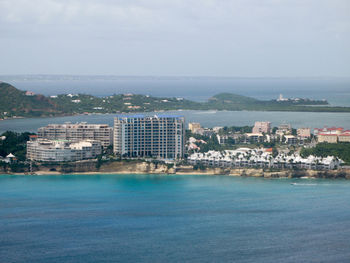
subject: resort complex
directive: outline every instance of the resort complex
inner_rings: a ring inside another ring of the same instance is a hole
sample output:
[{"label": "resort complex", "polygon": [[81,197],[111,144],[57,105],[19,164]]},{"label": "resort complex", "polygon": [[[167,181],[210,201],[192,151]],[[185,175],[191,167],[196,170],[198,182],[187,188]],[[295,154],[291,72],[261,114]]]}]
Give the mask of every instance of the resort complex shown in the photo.
[{"label": "resort complex", "polygon": [[[59,162],[72,162],[87,160],[93,160],[101,162],[127,160],[168,163],[172,163],[176,166],[189,165],[194,167],[225,168],[301,169],[306,170],[328,170],[337,169],[349,164],[349,159],[344,150],[350,141],[350,131],[340,127],[311,128],[307,127],[293,128],[289,123],[282,123],[274,128],[269,121],[256,121],[253,126],[235,127],[203,127],[199,122],[187,123],[189,129],[185,130],[185,117],[177,115],[166,115],[162,114],[154,115],[139,114],[137,115],[117,115],[114,119],[113,128],[106,124],[89,124],[85,122],[77,123],[52,124],[39,128],[37,135],[31,135],[26,148],[26,159],[30,162],[44,162],[48,163]],[[9,152],[2,156],[1,162],[14,163],[18,160],[16,153]],[[327,152],[323,150],[320,156],[318,146],[333,148]],[[6,136],[1,136],[1,140],[6,142]],[[338,146],[338,150],[333,149]]]},{"label": "resort complex", "polygon": [[88,159],[96,158],[101,152],[101,142],[94,140],[83,140],[78,142],[74,142],[63,140],[55,140],[39,139],[35,136],[32,136],[30,141],[27,142],[27,159],[32,161],[49,162],[71,162]]},{"label": "resort complex", "polygon": [[338,168],[342,162],[342,161],[332,156],[325,157],[325,158],[313,156],[310,156],[306,158],[302,158],[299,154],[293,154],[289,155],[284,153],[280,153],[274,157],[271,151],[264,149],[239,148],[236,150],[226,150],[221,152],[217,151],[209,151],[205,153],[194,153],[189,156],[188,159],[189,164],[196,165],[203,165],[209,167],[236,168],[246,167],[257,168],[274,168],[305,169],[326,170]]}]

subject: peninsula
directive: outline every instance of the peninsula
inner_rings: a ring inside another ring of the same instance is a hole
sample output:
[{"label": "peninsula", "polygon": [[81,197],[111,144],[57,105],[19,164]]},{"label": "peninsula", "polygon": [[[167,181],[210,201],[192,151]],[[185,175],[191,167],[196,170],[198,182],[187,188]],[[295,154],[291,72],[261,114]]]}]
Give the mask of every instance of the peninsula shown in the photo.
[{"label": "peninsula", "polygon": [[305,112],[350,112],[350,107],[330,106],[326,100],[313,100],[305,98],[277,100],[260,100],[253,98],[230,93],[220,93],[210,98],[205,102],[197,102],[177,97],[170,98],[164,97],[155,97],[147,95],[129,94],[120,94],[104,97],[100,97],[84,94],[65,94],[46,96],[34,93],[30,91],[22,91],[9,84],[4,82],[0,82],[0,119],[24,117],[42,117],[72,115],[79,114],[102,113],[122,113],[163,111],[178,110],[217,110],[240,111],[244,110],[251,111],[282,111]]}]

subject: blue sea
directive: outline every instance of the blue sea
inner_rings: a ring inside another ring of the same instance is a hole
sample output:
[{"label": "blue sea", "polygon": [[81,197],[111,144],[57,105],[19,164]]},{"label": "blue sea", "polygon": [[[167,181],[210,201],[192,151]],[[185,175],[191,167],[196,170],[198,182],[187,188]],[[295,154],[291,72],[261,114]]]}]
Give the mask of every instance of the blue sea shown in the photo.
[{"label": "blue sea", "polygon": [[350,181],[342,180],[292,179],[270,179],[217,176],[139,175],[100,175],[26,176],[4,175],[0,176],[0,262],[193,262],[350,262]]},{"label": "blue sea", "polygon": [[[175,262],[350,262],[350,180],[270,179],[216,176],[106,175],[31,176],[0,175],[0,262]],[[326,98],[332,105],[350,106],[350,79],[276,79],[139,77],[57,76],[1,76],[0,80],[7,81],[19,88],[49,95],[60,93],[85,93],[101,96],[129,92],[159,96],[174,96],[203,101],[220,92],[232,92],[261,99],[274,99],[281,93],[286,97]],[[293,127],[306,127],[341,126],[350,129],[350,113],[330,113],[203,111],[168,112],[183,115],[187,121],[196,121],[207,127],[252,125],[256,121],[271,121],[274,127],[282,123],[291,123]],[[45,118],[19,119],[0,121],[0,133],[7,130],[35,132],[39,127],[52,123],[75,122],[106,123],[112,125],[114,114]]]},{"label": "blue sea", "polygon": [[196,101],[205,101],[213,95],[224,92],[229,92],[265,100],[277,99],[281,93],[285,97],[299,97],[315,99],[327,99],[331,105],[344,106],[350,106],[350,78],[261,78],[223,77],[182,77],[148,76],[97,76],[87,75],[83,76],[69,75],[9,75],[11,76],[0,75],[0,81],[5,81],[10,83],[21,90],[28,90],[46,95],[52,95],[72,93],[78,93],[91,94],[97,96],[107,96],[115,94],[131,93],[167,97],[182,97]]}]

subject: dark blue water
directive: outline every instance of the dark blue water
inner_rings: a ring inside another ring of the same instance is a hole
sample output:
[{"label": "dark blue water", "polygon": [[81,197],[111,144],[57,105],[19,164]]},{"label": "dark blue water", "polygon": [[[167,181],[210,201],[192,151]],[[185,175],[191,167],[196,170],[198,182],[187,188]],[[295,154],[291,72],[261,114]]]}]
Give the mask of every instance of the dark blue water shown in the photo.
[{"label": "dark blue water", "polygon": [[300,97],[316,99],[326,99],[333,105],[350,106],[350,78],[259,78],[201,77],[145,77],[91,76],[29,75],[27,76],[0,76],[0,80],[9,82],[18,88],[24,90],[28,90],[46,95],[53,95],[65,93],[81,93],[90,94],[98,96],[108,96],[114,94],[128,93],[147,94],[155,96],[176,97],[182,97],[197,101],[206,101],[209,97],[222,92],[230,92],[265,100],[276,99],[281,92],[285,97]]},{"label": "dark blue water", "polygon": [[71,175],[67,176],[0,176],[0,262],[228,262],[350,262],[350,182],[341,180],[271,180],[255,178],[242,178],[218,176],[167,176],[137,175],[98,175],[84,176]]}]

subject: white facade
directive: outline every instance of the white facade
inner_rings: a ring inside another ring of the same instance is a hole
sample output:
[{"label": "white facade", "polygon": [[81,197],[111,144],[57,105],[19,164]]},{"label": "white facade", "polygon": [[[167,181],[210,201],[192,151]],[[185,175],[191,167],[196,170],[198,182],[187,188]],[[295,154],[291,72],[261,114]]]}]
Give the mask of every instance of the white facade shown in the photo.
[{"label": "white facade", "polygon": [[101,143],[98,141],[88,140],[77,142],[64,141],[41,139],[37,139],[35,140],[31,140],[27,142],[27,159],[35,161],[47,161],[56,162],[71,161],[75,161],[94,158],[101,153]]},{"label": "white facade", "polygon": [[258,149],[240,148],[236,150],[226,150],[221,152],[215,151],[209,151],[205,153],[194,153],[188,157],[188,162],[193,165],[200,164],[211,167],[262,167],[289,168],[312,169],[316,169],[325,170],[337,168],[343,162],[333,156],[329,156],[324,158],[310,155],[309,157],[303,158],[297,154],[288,155],[281,153],[274,158],[271,153],[267,152],[263,149]]},{"label": "white facade", "polygon": [[80,123],[72,124],[71,123],[57,124],[50,124],[44,127],[38,128],[38,138],[48,139],[53,140],[69,140],[73,141],[90,140],[96,140],[100,141],[102,146],[106,148],[113,143],[113,128],[106,124],[88,124],[85,122]]},{"label": "white facade", "polygon": [[153,116],[135,115],[133,116],[124,116],[116,117],[114,121],[114,153],[127,157],[155,157],[161,159],[168,159],[183,158],[184,152],[184,142],[185,126],[184,117],[180,116],[165,115]]}]

